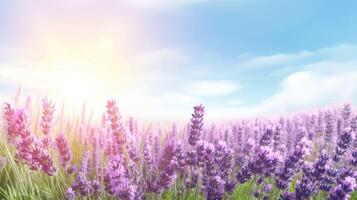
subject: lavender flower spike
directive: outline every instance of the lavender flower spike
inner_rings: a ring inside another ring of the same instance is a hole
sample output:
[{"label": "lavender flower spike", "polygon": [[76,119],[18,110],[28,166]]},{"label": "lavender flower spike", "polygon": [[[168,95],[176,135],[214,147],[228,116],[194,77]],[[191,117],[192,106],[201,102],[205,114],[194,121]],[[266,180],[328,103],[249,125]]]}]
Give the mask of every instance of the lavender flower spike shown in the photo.
[{"label": "lavender flower spike", "polygon": [[41,123],[42,130],[44,134],[44,135],[48,135],[50,132],[52,127],[52,123],[53,115],[55,108],[54,109],[54,104],[46,98],[44,98],[42,102],[43,112],[42,110]]},{"label": "lavender flower spike", "polygon": [[75,200],[75,193],[73,189],[71,188],[73,187],[69,187],[66,192],[65,196],[65,200]]},{"label": "lavender flower spike", "polygon": [[335,150],[335,154],[333,158],[334,161],[336,162],[340,161],[341,157],[342,156],[344,155],[348,147],[351,145],[352,141],[352,131],[350,127],[344,129],[343,134],[341,134],[340,139]]},{"label": "lavender flower spike", "polygon": [[114,137],[114,139],[118,146],[120,151],[123,149],[126,139],[124,129],[122,125],[121,118],[117,105],[115,100],[109,100],[107,103],[107,111],[108,117],[111,123],[111,127]]},{"label": "lavender flower spike", "polygon": [[354,177],[346,177],[343,182],[336,186],[330,195],[328,199],[329,200],[337,200],[335,199],[344,200],[348,200],[350,196],[350,195],[356,188],[356,181]]},{"label": "lavender flower spike", "polygon": [[60,134],[56,139],[56,145],[60,155],[60,158],[62,166],[66,168],[67,164],[71,159],[72,157],[69,145],[66,139],[63,134]]},{"label": "lavender flower spike", "polygon": [[195,146],[197,141],[200,140],[201,133],[203,129],[203,125],[204,107],[201,105],[199,105],[194,107],[194,112],[192,115],[190,128],[189,135],[189,143],[193,146]]}]

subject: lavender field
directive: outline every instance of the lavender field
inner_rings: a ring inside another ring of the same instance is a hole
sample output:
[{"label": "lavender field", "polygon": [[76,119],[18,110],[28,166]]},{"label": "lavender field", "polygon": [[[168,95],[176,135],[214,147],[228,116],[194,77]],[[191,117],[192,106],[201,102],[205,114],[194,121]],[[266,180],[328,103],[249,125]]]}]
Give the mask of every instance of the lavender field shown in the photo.
[{"label": "lavender field", "polygon": [[0,0],[0,200],[357,200],[357,1],[295,0],[28,0],[24,1]]},{"label": "lavender field", "polygon": [[318,111],[272,120],[258,118],[249,120],[244,119],[217,124],[213,123],[205,123],[205,113],[209,111],[202,105],[193,106],[192,115],[187,114],[187,124],[163,124],[154,126],[142,124],[133,117],[126,118],[121,115],[119,102],[110,99],[103,107],[103,117],[101,121],[95,121],[83,115],[72,119],[64,118],[61,108],[47,98],[43,98],[37,107],[26,101],[4,102],[3,108],[1,138],[0,199],[121,199],[125,200],[140,199],[276,199],[286,200],[319,199],[339,200],[357,198],[353,193],[356,188],[357,146],[356,134],[357,117],[350,104]]}]

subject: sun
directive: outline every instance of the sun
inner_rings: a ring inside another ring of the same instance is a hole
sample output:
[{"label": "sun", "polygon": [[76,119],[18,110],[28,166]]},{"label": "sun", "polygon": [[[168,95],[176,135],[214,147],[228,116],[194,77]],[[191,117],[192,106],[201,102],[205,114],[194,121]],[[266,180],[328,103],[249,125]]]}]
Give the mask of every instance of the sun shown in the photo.
[{"label": "sun", "polygon": [[57,69],[53,71],[53,82],[55,91],[60,94],[64,96],[68,99],[78,102],[84,99],[92,98],[94,95],[94,91],[98,92],[99,86],[103,80],[98,79],[92,74],[85,70],[85,67],[78,63],[65,63],[61,62],[62,67]]},{"label": "sun", "polygon": [[78,41],[75,43],[67,43],[55,38],[47,39],[46,44],[47,53],[42,60],[40,64],[47,77],[48,83],[43,87],[47,87],[48,93],[52,94],[57,97],[63,99],[71,105],[76,106],[85,102],[91,106],[102,105],[106,100],[119,91],[125,86],[125,82],[130,76],[125,63],[120,60],[120,56],[113,46],[112,38],[103,36],[94,41]]}]

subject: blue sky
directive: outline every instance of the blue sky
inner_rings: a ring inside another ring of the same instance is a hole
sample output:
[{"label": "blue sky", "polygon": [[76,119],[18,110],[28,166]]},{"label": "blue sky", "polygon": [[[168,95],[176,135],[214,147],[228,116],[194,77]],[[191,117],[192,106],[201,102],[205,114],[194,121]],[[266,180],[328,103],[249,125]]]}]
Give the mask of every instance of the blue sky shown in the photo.
[{"label": "blue sky", "polygon": [[[208,118],[229,118],[245,116],[267,116],[293,113],[303,110],[357,101],[357,27],[355,23],[357,19],[356,1],[321,1],[241,0],[234,1],[196,0],[175,0],[171,1],[149,0],[81,1],[66,1],[28,1],[20,4],[13,1],[0,1],[0,92],[5,96],[13,94],[17,85],[22,84],[25,92],[68,99],[75,98],[77,103],[83,101],[78,99],[82,97],[96,105],[110,96],[116,97],[128,115],[137,115],[146,118],[165,118],[186,117],[191,111],[192,106],[200,102],[207,106]],[[75,89],[82,92],[70,91]]]}]

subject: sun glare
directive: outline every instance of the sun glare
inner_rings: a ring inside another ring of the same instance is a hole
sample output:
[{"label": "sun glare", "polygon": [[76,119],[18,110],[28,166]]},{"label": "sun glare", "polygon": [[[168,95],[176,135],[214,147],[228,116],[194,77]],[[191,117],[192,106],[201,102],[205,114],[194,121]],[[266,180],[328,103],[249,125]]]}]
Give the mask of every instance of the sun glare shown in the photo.
[{"label": "sun glare", "polygon": [[103,80],[98,80],[96,81],[94,75],[90,74],[79,67],[78,71],[78,64],[74,63],[72,64],[76,66],[66,65],[64,67],[59,69],[53,74],[53,78],[55,89],[60,93],[66,97],[77,102],[84,99],[93,97],[93,93],[94,91],[98,92],[99,86],[97,88],[95,82],[101,82]]},{"label": "sun glare", "polygon": [[75,106],[84,102],[89,103],[94,106],[103,103],[111,95],[115,95],[120,89],[121,83],[129,78],[128,69],[125,64],[121,62],[119,53],[113,47],[113,42],[110,37],[104,36],[99,38],[96,42],[90,41],[79,41],[75,44],[68,44],[57,39],[52,38],[45,40],[47,55],[41,61],[42,68],[46,70],[49,82],[47,86],[49,92],[71,104]]}]

